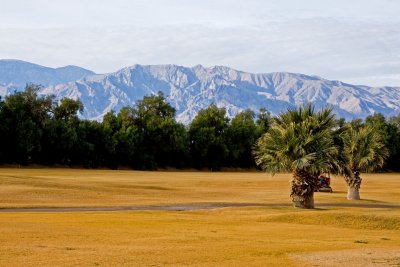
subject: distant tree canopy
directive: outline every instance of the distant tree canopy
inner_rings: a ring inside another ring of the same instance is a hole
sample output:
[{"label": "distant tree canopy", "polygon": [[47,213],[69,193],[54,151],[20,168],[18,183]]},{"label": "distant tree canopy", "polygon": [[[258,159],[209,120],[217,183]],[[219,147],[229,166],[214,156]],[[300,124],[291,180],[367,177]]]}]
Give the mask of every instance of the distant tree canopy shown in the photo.
[{"label": "distant tree canopy", "polygon": [[225,140],[229,120],[227,116],[224,108],[219,108],[213,104],[207,108],[199,111],[197,115],[192,122],[189,128],[190,148],[191,156],[193,161],[193,165],[198,168],[207,167],[215,170],[220,169],[228,154],[228,149]]},{"label": "distant tree canopy", "polygon": [[[57,100],[51,96],[42,96],[38,94],[39,86],[30,84],[21,92],[17,92],[0,99],[0,164],[31,164],[75,166],[81,166],[89,168],[106,167],[111,168],[128,167],[136,169],[179,168],[194,168],[216,170],[223,168],[252,168],[256,167],[252,151],[257,140],[268,131],[274,123],[274,119],[266,109],[261,109],[257,115],[252,110],[243,110],[230,120],[227,115],[226,110],[213,104],[201,110],[189,125],[183,125],[175,120],[176,111],[166,100],[162,93],[145,97],[137,102],[134,106],[122,108],[118,113],[112,111],[106,114],[101,122],[80,119],[79,115],[85,109],[80,101],[67,98]],[[342,119],[337,120],[337,129],[351,125],[356,129],[369,124],[381,137],[389,152],[389,156],[382,169],[400,170],[400,115],[387,120],[382,114],[376,114],[363,120],[346,121]]]},{"label": "distant tree canopy", "polygon": [[51,112],[53,101],[51,97],[39,97],[37,93],[40,87],[34,85],[30,85],[22,92],[17,92],[11,96],[7,96],[1,106],[0,115],[1,151],[3,161],[17,162],[23,164],[29,164],[42,150],[42,138],[44,134],[44,130],[46,126],[51,119]]}]

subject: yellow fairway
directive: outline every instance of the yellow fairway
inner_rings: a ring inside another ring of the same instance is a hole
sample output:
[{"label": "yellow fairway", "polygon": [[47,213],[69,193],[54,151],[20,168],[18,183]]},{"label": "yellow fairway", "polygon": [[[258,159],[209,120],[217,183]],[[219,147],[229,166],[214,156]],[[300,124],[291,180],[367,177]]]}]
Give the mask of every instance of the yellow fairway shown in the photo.
[{"label": "yellow fairway", "polygon": [[[258,172],[213,173],[201,172],[151,172],[55,169],[0,169],[0,227],[0,266],[283,266],[400,266],[400,174],[371,174],[362,176],[361,201],[346,201],[346,185],[339,176],[332,179],[333,193],[315,193],[316,210],[300,210],[290,207],[289,188],[290,174],[274,175]],[[76,211],[76,207],[96,208],[115,207],[150,207],[154,210],[100,211]],[[52,208],[47,212],[3,212],[8,208],[31,208],[65,207],[64,212],[55,212]],[[227,207],[213,209],[209,207],[222,203]],[[161,209],[178,206],[182,211]],[[209,209],[196,209],[203,206]]]}]

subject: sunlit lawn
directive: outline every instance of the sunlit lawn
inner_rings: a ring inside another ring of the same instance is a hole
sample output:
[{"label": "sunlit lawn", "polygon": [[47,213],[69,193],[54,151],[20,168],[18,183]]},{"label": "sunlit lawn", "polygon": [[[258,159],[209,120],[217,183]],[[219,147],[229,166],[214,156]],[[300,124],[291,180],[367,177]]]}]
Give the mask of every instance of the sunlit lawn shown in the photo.
[{"label": "sunlit lawn", "polygon": [[[164,205],[192,205],[196,203],[243,203],[266,204],[260,207],[234,207],[219,209],[184,211],[122,211],[100,212],[49,212],[45,213],[29,212],[0,212],[0,266],[228,266],[400,266],[400,207],[374,208],[374,204],[400,205],[400,174],[377,174],[365,175],[361,191],[362,201],[351,202],[346,200],[346,187],[341,178],[333,178],[332,185],[334,193],[315,193],[316,210],[300,210],[290,207],[289,188],[290,174],[272,176],[266,173],[254,172],[218,173],[196,172],[150,172],[54,169],[0,169],[0,208],[21,207],[86,207]],[[354,203],[361,207],[344,207],[340,205]],[[274,203],[278,206],[266,206]]]}]

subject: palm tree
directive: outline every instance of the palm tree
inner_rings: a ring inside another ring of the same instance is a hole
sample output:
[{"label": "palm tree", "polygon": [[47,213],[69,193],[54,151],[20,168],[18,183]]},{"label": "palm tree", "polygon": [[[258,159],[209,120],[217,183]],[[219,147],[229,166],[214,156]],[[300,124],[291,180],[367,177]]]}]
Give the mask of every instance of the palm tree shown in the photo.
[{"label": "palm tree", "polygon": [[293,173],[291,192],[292,201],[295,207],[304,208],[314,208],[314,199],[313,197],[316,184],[316,177],[322,172],[339,172],[342,166],[337,162],[338,150],[334,144],[333,135],[333,128],[335,125],[335,117],[332,112],[332,109],[324,109],[315,113],[313,106],[309,105],[289,110],[285,113],[275,118],[270,128],[257,142],[255,146],[254,153],[256,159],[256,163],[264,169],[273,173],[284,171],[289,171]]},{"label": "palm tree", "polygon": [[348,186],[348,190],[347,199],[352,200],[359,200],[360,198],[359,190],[361,185],[362,180],[360,176],[360,172],[369,172],[375,170],[375,169],[384,165],[384,161],[388,156],[388,151],[385,147],[380,135],[375,131],[373,127],[366,125],[359,127],[350,124],[346,130],[342,133],[343,147],[342,152],[346,159],[347,165],[346,167],[351,171],[349,174],[344,176],[346,182]]}]

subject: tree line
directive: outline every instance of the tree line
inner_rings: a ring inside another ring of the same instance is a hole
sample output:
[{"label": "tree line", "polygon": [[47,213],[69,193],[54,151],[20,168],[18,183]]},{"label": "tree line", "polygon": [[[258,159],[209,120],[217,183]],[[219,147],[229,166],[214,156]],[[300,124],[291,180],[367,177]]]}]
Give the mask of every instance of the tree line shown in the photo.
[{"label": "tree line", "polygon": [[105,167],[115,169],[122,167],[128,167],[136,169],[179,168],[191,168],[219,170],[223,167],[231,167],[250,168],[255,166],[251,150],[254,143],[268,127],[271,116],[263,109],[255,120],[254,112],[247,110],[240,113],[231,120],[227,116],[225,109],[212,105],[205,109],[201,110],[188,127],[175,120],[176,111],[166,100],[162,93],[150,96],[146,96],[131,107],[124,107],[117,113],[113,111],[107,113],[101,122],[81,119],[77,116],[84,108],[80,101],[67,98],[58,101],[52,96],[42,96],[38,94],[39,86],[29,85],[21,92],[16,92],[0,100],[0,164],[29,164],[79,166],[90,168]]},{"label": "tree line", "polygon": [[[67,98],[57,100],[52,96],[42,96],[37,93],[40,87],[30,84],[21,92],[16,92],[0,100],[0,164],[29,164],[73,166],[91,168],[105,167],[115,169],[122,167],[151,170],[159,168],[190,168],[216,170],[223,168],[253,168],[257,166],[253,152],[256,142],[278,121],[277,117],[273,118],[266,109],[261,109],[257,115],[251,109],[240,112],[230,120],[225,109],[213,105],[201,110],[189,125],[183,125],[175,120],[176,111],[166,100],[162,93],[145,97],[132,106],[123,108],[117,113],[113,111],[107,113],[101,122],[81,119],[77,116],[84,108],[80,101]],[[398,170],[400,166],[400,115],[387,120],[382,114],[375,114],[363,120],[359,119],[347,122],[343,119],[334,120],[335,127],[339,129],[351,124],[355,127],[370,125],[381,137],[389,152],[382,169],[391,170]]]}]

